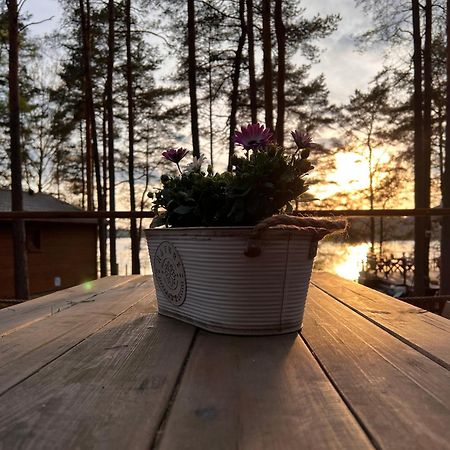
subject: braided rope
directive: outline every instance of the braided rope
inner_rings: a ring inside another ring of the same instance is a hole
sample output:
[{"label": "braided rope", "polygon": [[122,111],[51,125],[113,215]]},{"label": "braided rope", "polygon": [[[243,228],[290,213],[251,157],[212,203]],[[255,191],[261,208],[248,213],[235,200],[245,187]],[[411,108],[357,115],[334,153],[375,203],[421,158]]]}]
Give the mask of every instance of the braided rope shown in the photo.
[{"label": "braided rope", "polygon": [[347,227],[347,220],[343,219],[331,219],[307,217],[282,215],[276,215],[265,219],[255,226],[249,238],[248,244],[244,254],[251,257],[258,256],[261,252],[259,241],[262,233],[269,228],[282,229],[297,232],[307,232],[312,235],[314,241],[318,241],[327,235],[345,231]]},{"label": "braided rope", "polygon": [[331,219],[308,217],[281,215],[274,215],[258,223],[254,228],[252,234],[258,234],[268,228],[273,227],[281,228],[288,225],[289,229],[301,231],[308,229],[308,231],[319,230],[326,230],[327,234],[345,231],[348,222],[344,219]]}]

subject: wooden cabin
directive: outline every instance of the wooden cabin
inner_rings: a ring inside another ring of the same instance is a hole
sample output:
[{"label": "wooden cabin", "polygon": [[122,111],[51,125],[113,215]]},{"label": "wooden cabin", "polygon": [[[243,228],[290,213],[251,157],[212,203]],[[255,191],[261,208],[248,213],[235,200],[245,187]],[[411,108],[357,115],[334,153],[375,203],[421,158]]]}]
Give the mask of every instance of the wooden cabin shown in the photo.
[{"label": "wooden cabin", "polygon": [[[97,278],[97,223],[95,219],[38,219],[25,221],[30,295],[35,296],[80,284]],[[0,297],[5,299],[14,298],[14,267],[12,237],[12,220],[0,220]],[[79,211],[79,208],[57,199],[46,193],[23,193],[24,211]],[[11,190],[0,190],[0,211],[11,211]]]}]

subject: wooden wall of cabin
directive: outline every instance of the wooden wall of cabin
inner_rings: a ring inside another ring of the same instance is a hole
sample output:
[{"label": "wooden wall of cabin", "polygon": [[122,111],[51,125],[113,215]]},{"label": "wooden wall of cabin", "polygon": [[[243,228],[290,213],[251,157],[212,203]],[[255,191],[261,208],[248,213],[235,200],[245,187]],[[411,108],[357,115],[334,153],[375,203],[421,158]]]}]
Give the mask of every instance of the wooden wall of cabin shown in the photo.
[{"label": "wooden wall of cabin", "polygon": [[[34,296],[73,286],[97,278],[97,224],[64,223],[54,222],[50,223],[28,222],[26,226],[27,234],[28,259],[30,288],[30,294]],[[11,224],[7,222],[0,222],[0,298],[14,298],[13,257],[11,230]],[[55,282],[60,281],[60,286],[55,286]]]}]

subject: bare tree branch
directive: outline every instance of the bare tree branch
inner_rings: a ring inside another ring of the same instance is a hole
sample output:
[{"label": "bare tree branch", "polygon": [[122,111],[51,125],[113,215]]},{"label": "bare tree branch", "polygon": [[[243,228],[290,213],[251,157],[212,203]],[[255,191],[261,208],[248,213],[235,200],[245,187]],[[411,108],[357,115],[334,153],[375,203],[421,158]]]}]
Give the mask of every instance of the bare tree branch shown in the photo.
[{"label": "bare tree branch", "polygon": [[21,27],[20,27],[19,31],[22,31],[31,26],[36,25],[47,22],[48,21],[50,21],[55,17],[53,16],[50,17],[39,21],[33,22],[27,23],[27,24]]}]

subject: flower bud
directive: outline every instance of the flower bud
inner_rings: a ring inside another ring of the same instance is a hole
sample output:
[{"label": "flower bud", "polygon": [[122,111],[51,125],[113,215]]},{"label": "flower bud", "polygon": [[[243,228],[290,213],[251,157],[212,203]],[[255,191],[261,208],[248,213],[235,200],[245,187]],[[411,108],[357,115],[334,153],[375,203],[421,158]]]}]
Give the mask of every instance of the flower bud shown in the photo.
[{"label": "flower bud", "polygon": [[308,148],[306,148],[301,151],[301,158],[304,159],[308,158],[310,154],[310,149]]}]

